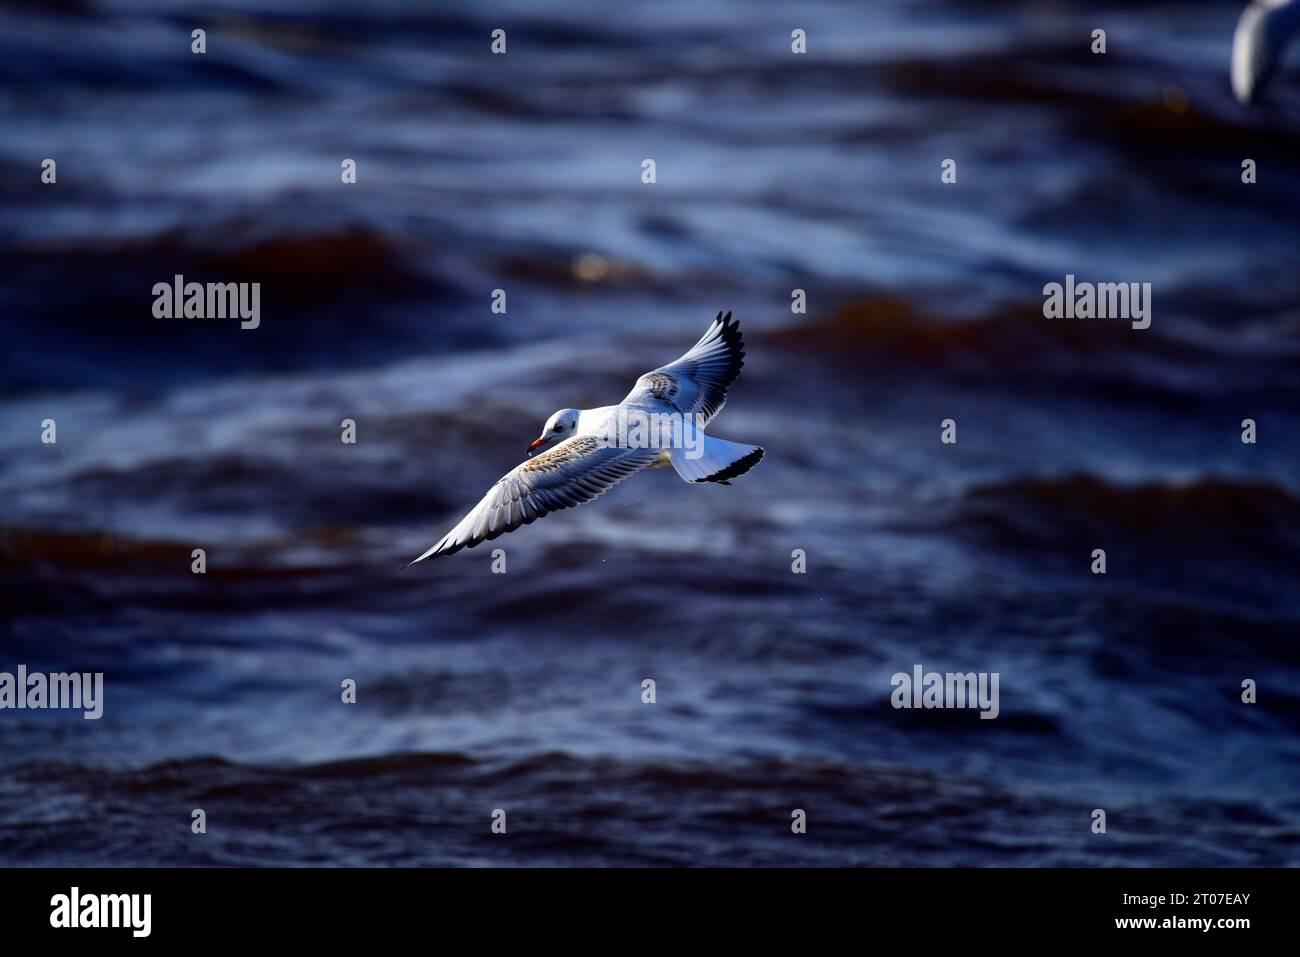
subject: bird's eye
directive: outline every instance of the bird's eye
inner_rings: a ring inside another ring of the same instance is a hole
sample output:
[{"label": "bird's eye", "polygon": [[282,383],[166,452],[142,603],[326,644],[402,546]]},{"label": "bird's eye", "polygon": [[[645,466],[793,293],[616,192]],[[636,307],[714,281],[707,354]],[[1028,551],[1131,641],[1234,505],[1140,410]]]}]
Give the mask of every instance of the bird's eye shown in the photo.
[{"label": "bird's eye", "polygon": [[557,424],[554,428],[554,432],[560,432],[564,431],[564,426]]}]

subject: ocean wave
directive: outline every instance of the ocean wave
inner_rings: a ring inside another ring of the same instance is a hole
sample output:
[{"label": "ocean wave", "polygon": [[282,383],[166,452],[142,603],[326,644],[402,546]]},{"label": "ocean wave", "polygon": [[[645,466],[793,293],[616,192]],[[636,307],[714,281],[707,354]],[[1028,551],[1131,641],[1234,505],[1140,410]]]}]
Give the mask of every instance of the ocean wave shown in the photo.
[{"label": "ocean wave", "polygon": [[1268,406],[1300,407],[1300,382],[1293,372],[1298,353],[1277,339],[1257,348],[1239,337],[1184,327],[1175,334],[1132,330],[1125,320],[1068,320],[1044,318],[1041,305],[1002,308],[993,314],[967,319],[940,318],[927,307],[899,295],[883,294],[851,298],[811,321],[757,333],[754,338],[760,346],[811,358],[844,373],[864,369],[897,385],[918,374],[983,385],[995,392],[1043,391],[1112,405],[1137,399],[1161,403],[1225,401],[1228,397],[1267,396]]},{"label": "ocean wave", "polygon": [[[433,331],[410,315],[418,304],[460,302],[466,293],[455,283],[412,265],[409,248],[372,229],[357,227],[288,231],[270,235],[250,225],[227,223],[222,238],[165,232],[142,239],[116,242],[73,241],[14,250],[0,267],[0,286],[11,286],[10,320],[0,332],[0,376],[11,390],[75,387],[158,388],[213,375],[390,361],[416,348],[430,352],[481,343],[490,330],[445,320]],[[187,282],[259,283],[262,323],[254,330],[242,330],[239,318],[209,320],[159,319],[153,315],[155,283],[172,283],[178,274]],[[48,331],[42,320],[51,314],[59,315],[60,350],[46,351]],[[354,335],[359,322],[367,327],[364,338]]]},{"label": "ocean wave", "polygon": [[[1040,574],[1067,575],[1082,584],[1091,577],[1099,588],[1144,589],[1150,599],[1172,592],[1194,603],[1223,604],[1251,615],[1300,614],[1300,500],[1292,489],[1267,481],[1207,476],[1180,482],[1148,481],[1128,485],[1084,473],[1058,477],[1020,478],[976,485],[965,492],[950,517],[956,533],[986,549],[1026,557]],[[1105,550],[1108,564],[1106,578],[1089,574],[1096,548]]]},{"label": "ocean wave", "polygon": [[[476,760],[456,753],[402,754],[308,766],[254,767],[208,758],[117,770],[40,763],[10,769],[0,793],[0,862],[24,864],[238,866],[251,864],[408,866],[483,864],[514,865],[913,866],[1159,864],[1295,864],[1300,841],[1295,801],[1276,797],[1251,806],[1210,800],[1148,799],[1093,788],[1086,806],[1026,789],[1014,792],[984,782],[896,768],[793,758],[700,763],[588,759],[547,751],[519,760]],[[1126,825],[1112,840],[1097,842],[1087,827],[1089,810],[1099,802]],[[190,834],[190,808],[206,811],[208,833]],[[790,834],[796,808],[807,816],[807,834]],[[496,812],[505,812],[506,838],[491,832]],[[46,798],[28,804],[26,796],[39,790]]]},{"label": "ocean wave", "polygon": [[1146,482],[1128,485],[1084,473],[1064,476],[1018,478],[976,485],[964,494],[960,511],[967,520],[985,521],[994,535],[1005,534],[1008,539],[1035,540],[1037,528],[1055,535],[1072,528],[1101,533],[1117,531],[1170,545],[1206,540],[1207,536],[1275,550],[1300,549],[1300,499],[1294,491],[1269,481],[1206,476],[1183,482]]}]

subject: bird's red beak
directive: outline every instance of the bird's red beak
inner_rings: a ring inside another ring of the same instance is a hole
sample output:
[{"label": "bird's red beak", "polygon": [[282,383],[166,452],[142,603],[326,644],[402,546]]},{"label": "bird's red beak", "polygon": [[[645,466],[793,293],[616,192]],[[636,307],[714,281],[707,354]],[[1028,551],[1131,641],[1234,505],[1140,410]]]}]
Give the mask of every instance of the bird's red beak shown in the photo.
[{"label": "bird's red beak", "polygon": [[528,454],[531,457],[540,447],[546,443],[547,439],[546,436],[533,441],[529,447]]}]

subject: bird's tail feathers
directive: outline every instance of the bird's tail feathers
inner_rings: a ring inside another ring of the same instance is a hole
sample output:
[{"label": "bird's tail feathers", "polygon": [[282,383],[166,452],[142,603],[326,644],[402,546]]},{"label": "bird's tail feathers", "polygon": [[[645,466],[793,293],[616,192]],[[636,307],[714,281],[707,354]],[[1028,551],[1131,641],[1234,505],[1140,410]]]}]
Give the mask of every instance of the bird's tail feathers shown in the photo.
[{"label": "bird's tail feathers", "polygon": [[673,448],[670,453],[672,465],[683,480],[692,483],[710,482],[728,484],[730,480],[749,471],[762,459],[765,453],[761,447],[702,436],[702,454],[692,457],[691,450],[683,448]]}]

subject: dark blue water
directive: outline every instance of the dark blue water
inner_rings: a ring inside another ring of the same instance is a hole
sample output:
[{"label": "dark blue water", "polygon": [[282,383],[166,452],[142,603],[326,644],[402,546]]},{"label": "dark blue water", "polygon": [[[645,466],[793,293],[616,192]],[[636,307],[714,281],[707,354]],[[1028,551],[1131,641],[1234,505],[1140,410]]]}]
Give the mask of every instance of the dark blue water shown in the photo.
[{"label": "dark blue water", "polygon": [[[538,864],[1209,865],[1300,864],[1300,74],[1284,71],[1267,106],[1246,112],[1230,101],[1226,64],[1238,4],[671,3],[613,8],[603,4],[217,3],[200,17],[181,3],[84,2],[0,7],[0,669],[104,671],[106,716],[0,710],[0,862],[11,864]],[[692,487],[659,470],[479,549],[406,568],[509,469],[554,409],[615,403],[639,374],[684,352],[720,308],[741,319],[749,354],[714,433],[767,448],[764,463],[730,487]],[[1043,318],[1042,286],[1065,277],[1153,283],[1153,324]],[[1000,673],[1000,716],[890,708],[891,674],[924,669]],[[185,279],[262,283],[262,325],[153,319],[152,285]],[[1108,29],[1109,54],[1088,52],[1093,28]],[[190,54],[190,30],[208,29],[208,54]],[[808,31],[808,55],[789,53],[793,28]],[[191,549],[207,549],[208,574],[190,573]],[[58,183],[39,183],[43,158],[58,160]],[[495,808],[508,811],[507,837],[488,831]],[[1107,575],[1090,574],[1092,549],[1107,549]],[[494,28],[507,29],[508,54],[488,52]],[[807,811],[808,834],[790,834],[791,809]],[[507,574],[493,575],[490,547],[506,549]],[[1090,833],[1092,809],[1107,810],[1108,834]],[[190,810],[202,807],[209,833],[190,834]],[[357,421],[358,444],[339,442],[342,419]],[[945,418],[959,423],[956,446],[938,441]],[[358,183],[340,183],[342,159],[357,160]],[[790,312],[793,288],[807,291],[807,315]],[[1257,160],[1258,183],[1240,182],[1244,157]],[[57,445],[39,442],[45,418],[57,420]],[[947,157],[958,159],[958,183],[939,182]],[[1258,443],[1240,442],[1242,419],[1257,421]],[[358,682],[357,704],[339,702],[344,679]],[[642,159],[656,159],[657,183],[640,182]],[[1258,704],[1240,702],[1245,678],[1258,682]]]}]

